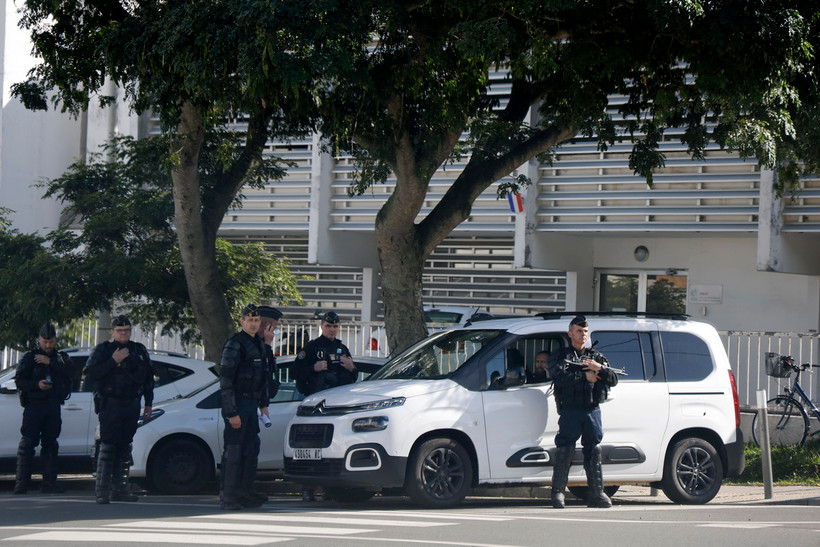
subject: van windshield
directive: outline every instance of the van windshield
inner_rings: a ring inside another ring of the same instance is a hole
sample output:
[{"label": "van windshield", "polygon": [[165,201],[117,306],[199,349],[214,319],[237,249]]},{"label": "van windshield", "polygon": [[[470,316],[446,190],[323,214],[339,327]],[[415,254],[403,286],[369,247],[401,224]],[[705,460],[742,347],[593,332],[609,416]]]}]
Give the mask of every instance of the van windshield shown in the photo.
[{"label": "van windshield", "polygon": [[398,356],[372,375],[366,380],[389,379],[436,379],[447,378],[487,344],[506,331],[495,329],[493,330],[451,330],[440,332],[422,340]]}]

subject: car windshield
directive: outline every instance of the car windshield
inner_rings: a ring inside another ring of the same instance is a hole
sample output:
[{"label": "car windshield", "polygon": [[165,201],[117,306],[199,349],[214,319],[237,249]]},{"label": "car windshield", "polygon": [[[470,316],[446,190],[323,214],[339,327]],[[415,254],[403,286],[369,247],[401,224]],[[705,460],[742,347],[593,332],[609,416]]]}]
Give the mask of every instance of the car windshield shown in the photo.
[{"label": "car windshield", "polygon": [[496,329],[494,330],[450,330],[437,333],[417,343],[388,363],[380,370],[369,377],[366,381],[385,379],[436,379],[447,378],[462,366],[471,357],[487,344],[505,331]]}]

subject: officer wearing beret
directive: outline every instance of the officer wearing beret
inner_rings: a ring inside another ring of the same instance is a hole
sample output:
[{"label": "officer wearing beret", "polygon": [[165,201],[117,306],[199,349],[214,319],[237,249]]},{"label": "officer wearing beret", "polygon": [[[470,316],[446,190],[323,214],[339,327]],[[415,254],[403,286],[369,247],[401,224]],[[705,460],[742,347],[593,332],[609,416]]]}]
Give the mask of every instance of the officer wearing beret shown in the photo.
[{"label": "officer wearing beret", "polygon": [[15,380],[23,409],[23,419],[20,431],[22,436],[18,446],[16,478],[13,494],[23,494],[27,492],[30,481],[35,448],[39,443],[43,479],[41,489],[41,493],[59,493],[63,491],[56,483],[57,472],[56,468],[59,445],[57,439],[60,435],[62,422],[60,406],[70,396],[73,379],[73,366],[66,352],[56,351],[56,330],[51,323],[45,323],[40,329],[38,335],[39,348],[24,354],[17,366]]},{"label": "officer wearing beret", "polygon": [[[609,388],[617,384],[619,378],[608,366],[606,358],[600,353],[586,346],[589,336],[588,322],[584,316],[576,316],[570,322],[568,334],[571,345],[554,352],[550,362],[550,371],[553,381],[555,402],[559,416],[559,429],[555,438],[556,454],[553,471],[551,500],[554,508],[564,508],[564,494],[577,440],[581,439],[583,449],[584,463],[588,484],[588,507],[611,508],[611,500],[604,494],[600,443],[603,437],[600,403],[606,400]],[[582,366],[568,365],[566,359],[582,364]]]},{"label": "officer wearing beret", "polygon": [[261,318],[257,306],[251,304],[243,308],[240,320],[241,330],[227,341],[222,352],[220,368],[220,381],[222,404],[222,415],[225,421],[224,438],[224,449],[221,467],[222,489],[220,507],[224,510],[239,510],[245,507],[259,507],[265,502],[266,496],[254,493],[253,488],[260,446],[258,416],[269,418],[268,382],[270,377],[267,353],[264,340],[257,335],[261,325]]},{"label": "officer wearing beret", "polygon": [[283,313],[274,307],[266,305],[262,305],[257,307],[261,320],[259,335],[263,339],[265,346],[268,360],[269,374],[269,378],[268,395],[272,400],[278,392],[280,383],[273,344],[275,336],[281,333],[278,327],[279,320],[283,317]]},{"label": "officer wearing beret", "polygon": [[124,315],[118,315],[112,322],[113,341],[105,341],[96,346],[87,361],[85,369],[86,380],[94,382],[95,409],[99,415],[100,439],[95,490],[97,504],[107,504],[111,501],[137,501],[138,497],[129,491],[128,474],[131,463],[131,446],[140,416],[141,400],[145,400],[143,416],[151,416],[153,397],[154,371],[145,345],[130,340],[132,330],[130,320]]},{"label": "officer wearing beret", "polygon": [[325,389],[355,382],[358,372],[352,359],[349,349],[337,338],[340,326],[340,318],[335,312],[329,311],[321,316],[321,336],[308,342],[299,353],[293,364],[294,374],[299,391],[306,396]]},{"label": "officer wearing beret", "polygon": [[[337,313],[330,310],[321,316],[321,336],[308,342],[298,354],[293,364],[293,374],[299,391],[305,395],[309,395],[322,390],[355,382],[358,372],[351,356],[349,349],[337,338],[340,327],[340,319]],[[315,494],[312,488],[304,488],[303,493],[303,501],[315,501]]]},{"label": "officer wearing beret", "polygon": [[[272,306],[261,305],[256,308],[260,318],[260,326],[257,336],[264,343],[267,362],[267,369],[266,376],[268,383],[268,396],[269,400],[274,398],[278,392],[280,384],[275,355],[272,347],[275,336],[280,333],[278,326],[279,319],[283,316],[282,312]],[[254,484],[260,447],[250,449],[248,458],[243,460],[240,490],[242,499],[240,503],[246,506],[259,506],[269,500],[268,495],[255,491]],[[255,452],[258,457],[250,458],[250,454]],[[259,442],[258,435],[255,442]]]}]

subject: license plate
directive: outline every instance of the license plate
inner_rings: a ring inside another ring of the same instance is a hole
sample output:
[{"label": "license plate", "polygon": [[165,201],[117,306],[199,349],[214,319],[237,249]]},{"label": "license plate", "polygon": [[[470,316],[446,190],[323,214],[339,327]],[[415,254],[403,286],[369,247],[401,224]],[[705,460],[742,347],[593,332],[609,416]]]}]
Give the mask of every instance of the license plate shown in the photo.
[{"label": "license plate", "polygon": [[294,448],[293,460],[322,460],[322,448]]}]

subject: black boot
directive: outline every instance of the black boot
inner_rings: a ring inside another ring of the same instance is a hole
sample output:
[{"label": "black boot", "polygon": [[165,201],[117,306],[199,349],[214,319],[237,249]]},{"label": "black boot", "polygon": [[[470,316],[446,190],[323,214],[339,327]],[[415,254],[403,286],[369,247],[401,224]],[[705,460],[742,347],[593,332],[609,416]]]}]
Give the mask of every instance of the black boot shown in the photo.
[{"label": "black boot", "polygon": [[240,493],[239,498],[242,505],[247,508],[254,508],[259,507],[263,504],[268,501],[268,496],[254,491],[254,485],[257,468],[257,457],[246,456],[243,461],[241,479]]},{"label": "black boot", "polygon": [[588,493],[587,506],[593,508],[608,508],[612,506],[610,498],[604,493],[603,486],[603,480],[601,456],[601,451],[600,447],[596,447],[592,452],[589,459],[584,465],[586,473],[588,485]]},{"label": "black boot", "polygon": [[565,508],[565,500],[564,491],[568,480],[568,476],[574,453],[574,447],[558,447],[555,452],[556,456],[555,462],[553,466],[553,474],[551,486],[551,500],[553,508]]},{"label": "black boot", "polygon": [[242,477],[241,445],[237,444],[231,444],[226,446],[223,456],[222,475],[222,488],[220,508],[224,510],[238,510],[242,509],[242,505],[240,501],[240,492]]},{"label": "black boot", "polygon": [[58,493],[64,492],[64,489],[57,484],[57,458],[59,447],[57,440],[45,446],[41,447],[40,455],[43,469],[43,479],[40,492],[45,494]]},{"label": "black boot", "polygon": [[138,501],[138,496],[130,492],[129,485],[129,471],[131,463],[131,452],[130,445],[118,446],[116,462],[113,475],[113,482],[111,500],[115,501],[132,502]]},{"label": "black boot", "polygon": [[36,444],[34,440],[24,436],[19,442],[17,455],[16,478],[13,494],[25,494],[29,487],[30,483],[32,466]]},{"label": "black boot", "polygon": [[95,488],[96,502],[99,504],[109,504],[111,499],[111,483],[116,461],[116,445],[109,443],[101,443],[98,451],[96,478]]}]

